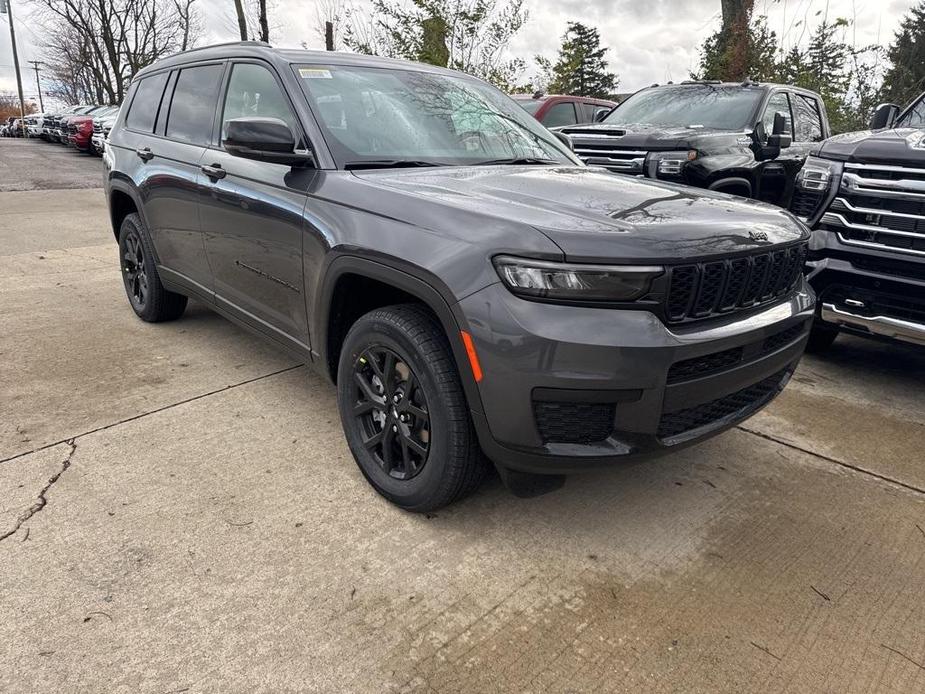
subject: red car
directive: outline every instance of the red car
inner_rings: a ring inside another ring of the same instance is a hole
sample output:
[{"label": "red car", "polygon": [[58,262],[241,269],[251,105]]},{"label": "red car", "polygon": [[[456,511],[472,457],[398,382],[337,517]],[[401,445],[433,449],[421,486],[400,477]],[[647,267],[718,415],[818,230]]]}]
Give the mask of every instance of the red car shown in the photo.
[{"label": "red car", "polygon": [[545,126],[549,128],[584,123],[598,122],[617,106],[617,102],[607,100],[588,97],[557,95],[548,95],[537,93],[532,95],[524,94],[511,95],[527,112],[531,114]]}]

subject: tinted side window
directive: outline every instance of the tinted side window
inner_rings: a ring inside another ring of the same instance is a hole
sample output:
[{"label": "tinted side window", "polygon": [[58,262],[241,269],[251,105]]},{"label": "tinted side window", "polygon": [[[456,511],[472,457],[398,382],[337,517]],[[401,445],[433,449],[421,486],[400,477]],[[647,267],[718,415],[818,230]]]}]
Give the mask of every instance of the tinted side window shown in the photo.
[{"label": "tinted side window", "polygon": [[577,120],[574,104],[570,102],[560,102],[552,106],[542,117],[541,122],[547,127],[552,127],[576,124]]},{"label": "tinted side window", "polygon": [[223,65],[208,65],[183,69],[176,81],[167,122],[166,135],[171,138],[198,144],[207,144],[211,138],[214,111],[223,70]]},{"label": "tinted side window", "polygon": [[820,141],[822,137],[821,119],[816,100],[795,93],[793,99],[796,122],[796,133],[795,138],[797,142]]},{"label": "tinted side window", "polygon": [[224,138],[224,123],[231,119],[243,117],[270,117],[280,119],[287,123],[294,136],[298,139],[300,131],[287,99],[271,72],[261,65],[241,63],[234,65],[225,98],[222,119],[222,137]]},{"label": "tinted side window", "polygon": [[138,85],[128,113],[126,117],[126,127],[143,132],[152,132],[168,75],[167,73],[161,73],[141,80]]},{"label": "tinted side window", "polygon": [[777,92],[771,96],[762,119],[766,134],[770,135],[773,131],[774,117],[776,112],[783,112],[788,118],[789,129],[784,131],[793,135],[793,127],[788,96],[785,92]]}]

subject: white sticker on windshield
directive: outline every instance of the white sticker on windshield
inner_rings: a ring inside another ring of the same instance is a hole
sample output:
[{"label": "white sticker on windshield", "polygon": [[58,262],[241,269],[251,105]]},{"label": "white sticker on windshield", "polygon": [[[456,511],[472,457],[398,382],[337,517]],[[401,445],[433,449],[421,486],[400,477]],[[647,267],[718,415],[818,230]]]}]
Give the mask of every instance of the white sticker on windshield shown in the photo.
[{"label": "white sticker on windshield", "polygon": [[326,69],[308,68],[300,68],[299,73],[302,78],[309,79],[333,79],[330,71]]}]

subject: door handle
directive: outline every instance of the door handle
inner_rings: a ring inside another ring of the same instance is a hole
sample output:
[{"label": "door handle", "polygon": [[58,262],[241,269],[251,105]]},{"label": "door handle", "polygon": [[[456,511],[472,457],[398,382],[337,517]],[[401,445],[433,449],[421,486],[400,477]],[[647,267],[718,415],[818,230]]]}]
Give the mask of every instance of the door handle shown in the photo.
[{"label": "door handle", "polygon": [[224,178],[227,172],[218,164],[206,165],[201,166],[201,171],[207,175],[210,179],[217,180]]},{"label": "door handle", "polygon": [[137,149],[135,151],[136,155],[144,161],[150,161],[154,156],[153,152],[147,147],[143,148]]}]

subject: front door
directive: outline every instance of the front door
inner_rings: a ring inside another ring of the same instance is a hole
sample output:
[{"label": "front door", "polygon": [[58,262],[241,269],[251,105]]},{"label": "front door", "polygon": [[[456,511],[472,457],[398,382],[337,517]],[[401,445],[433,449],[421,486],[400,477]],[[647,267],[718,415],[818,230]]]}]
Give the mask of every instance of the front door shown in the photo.
[{"label": "front door", "polygon": [[[212,146],[207,149],[201,162],[207,182],[200,209],[206,252],[212,270],[217,304],[265,332],[298,349],[307,351],[309,342],[302,264],[303,212],[308,190],[316,174],[313,170],[294,169],[288,165],[253,160],[231,155],[220,147],[222,127],[217,127]],[[219,124],[233,118],[254,116],[279,118],[289,124],[298,142],[304,135],[283,88],[269,66],[259,61],[234,62],[227,78]]]}]

